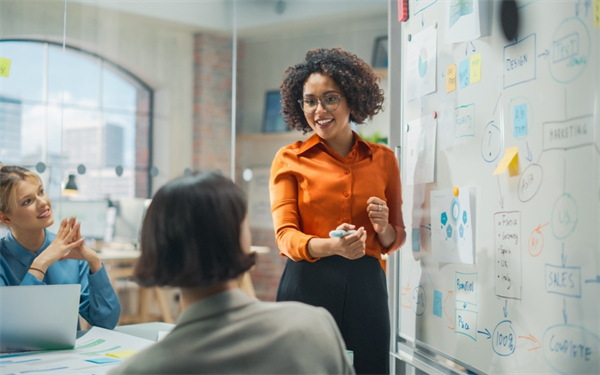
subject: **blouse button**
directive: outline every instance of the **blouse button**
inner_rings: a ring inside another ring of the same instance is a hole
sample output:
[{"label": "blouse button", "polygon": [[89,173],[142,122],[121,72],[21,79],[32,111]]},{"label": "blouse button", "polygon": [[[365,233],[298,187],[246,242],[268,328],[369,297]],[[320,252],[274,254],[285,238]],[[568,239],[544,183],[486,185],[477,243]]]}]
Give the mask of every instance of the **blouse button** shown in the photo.
[{"label": "blouse button", "polygon": [[345,174],[349,174],[350,172],[350,170],[345,170]]},{"label": "blouse button", "polygon": [[345,192],[343,193],[344,197],[348,197],[350,194],[347,192]]}]

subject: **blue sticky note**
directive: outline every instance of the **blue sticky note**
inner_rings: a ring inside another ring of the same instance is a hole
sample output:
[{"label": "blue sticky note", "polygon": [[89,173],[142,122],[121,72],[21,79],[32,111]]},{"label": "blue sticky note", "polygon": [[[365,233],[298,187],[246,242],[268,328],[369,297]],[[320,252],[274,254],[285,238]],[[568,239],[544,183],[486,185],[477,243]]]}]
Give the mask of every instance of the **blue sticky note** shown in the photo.
[{"label": "blue sticky note", "polygon": [[433,314],[441,318],[442,316],[442,292],[434,289],[433,313]]},{"label": "blue sticky note", "polygon": [[415,252],[420,252],[420,233],[419,228],[412,228],[412,251]]},{"label": "blue sticky note", "polygon": [[459,63],[459,88],[462,89],[470,85],[470,58],[468,58]]},{"label": "blue sticky note", "polygon": [[96,364],[106,364],[110,363],[121,362],[121,360],[115,358],[107,357],[103,357],[103,358],[91,359],[85,360]]},{"label": "blue sticky note", "polygon": [[527,136],[527,104],[526,103],[514,106],[514,137],[517,138]]}]

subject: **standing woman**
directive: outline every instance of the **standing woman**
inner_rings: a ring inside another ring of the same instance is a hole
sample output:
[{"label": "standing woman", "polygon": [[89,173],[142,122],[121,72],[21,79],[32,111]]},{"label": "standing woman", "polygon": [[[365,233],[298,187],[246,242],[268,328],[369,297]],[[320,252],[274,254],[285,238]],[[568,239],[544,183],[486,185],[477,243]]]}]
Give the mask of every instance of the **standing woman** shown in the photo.
[{"label": "standing woman", "polygon": [[[351,121],[359,124],[373,117],[382,109],[383,93],[377,84],[378,78],[369,65],[353,54],[336,48],[310,50],[303,62],[287,69],[281,88],[283,111],[286,123],[299,131],[316,133],[303,142],[299,141],[280,149],[272,163],[270,185],[271,204],[277,243],[281,253],[288,257],[277,294],[277,301],[298,301],[326,308],[334,317],[349,350],[354,351],[354,367],[358,374],[388,374],[390,331],[387,289],[385,275],[380,263],[381,256],[399,248],[406,238],[401,211],[401,185],[397,160],[390,148],[362,140],[351,128]],[[336,229],[357,231],[341,238],[330,238],[329,232]]]},{"label": "standing woman", "polygon": [[0,287],[24,285],[81,284],[79,314],[91,325],[109,329],[113,329],[118,322],[121,306],[97,253],[83,244],[85,239],[80,236],[80,223],[76,223],[75,216],[69,220],[63,219],[57,234],[50,233],[47,229],[54,221],[50,199],[46,194],[41,180],[36,174],[22,167],[0,165],[0,222],[9,228],[9,234],[0,240]]}]

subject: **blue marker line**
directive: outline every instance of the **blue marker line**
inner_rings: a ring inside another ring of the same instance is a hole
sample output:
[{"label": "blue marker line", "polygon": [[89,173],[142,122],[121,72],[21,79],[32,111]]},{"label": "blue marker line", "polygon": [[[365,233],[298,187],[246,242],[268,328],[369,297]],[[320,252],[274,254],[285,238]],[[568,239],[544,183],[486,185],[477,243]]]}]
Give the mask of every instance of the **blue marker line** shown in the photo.
[{"label": "blue marker line", "polygon": [[562,253],[561,257],[562,265],[564,268],[566,265],[567,260],[567,256],[565,255],[564,244],[563,242],[562,247]]},{"label": "blue marker line", "polygon": [[595,278],[597,279],[593,279],[585,280],[585,283],[600,283],[600,275],[599,275]]},{"label": "blue marker line", "polygon": [[42,360],[39,358],[35,358],[37,359],[33,359],[18,361],[13,362],[15,363],[25,363],[38,361]]},{"label": "blue marker line", "polygon": [[47,372],[61,370],[70,368],[65,366],[65,367],[54,368],[41,370],[29,370],[20,372],[21,374],[37,372]]},{"label": "blue marker line", "polygon": [[425,270],[432,286],[434,286],[432,279],[427,269],[427,267],[423,267]]}]

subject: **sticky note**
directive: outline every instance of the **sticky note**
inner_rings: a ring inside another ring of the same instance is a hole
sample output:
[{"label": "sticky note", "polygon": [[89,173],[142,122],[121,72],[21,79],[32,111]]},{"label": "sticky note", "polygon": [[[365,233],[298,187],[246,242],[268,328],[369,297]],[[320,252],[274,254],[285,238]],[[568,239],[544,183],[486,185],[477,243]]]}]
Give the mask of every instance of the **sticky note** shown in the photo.
[{"label": "sticky note", "polygon": [[412,228],[412,251],[415,252],[420,252],[420,229],[418,228]]},{"label": "sticky note", "polygon": [[470,59],[466,59],[459,63],[459,88],[462,89],[470,85]]},{"label": "sticky note", "polygon": [[600,27],[600,0],[594,0],[594,25],[596,28]]},{"label": "sticky note", "polygon": [[527,135],[527,104],[526,103],[514,106],[513,129],[514,137],[519,138],[523,137]]},{"label": "sticky note", "polygon": [[111,363],[120,362],[120,359],[112,358],[99,358],[95,359],[89,359],[85,361],[97,364],[104,364]]},{"label": "sticky note", "polygon": [[138,353],[137,351],[133,350],[123,350],[122,351],[112,352],[110,353],[106,353],[106,356],[115,358],[122,359],[130,357]]},{"label": "sticky note", "polygon": [[514,146],[516,147],[509,148],[505,150],[505,154],[503,158],[500,162],[493,175],[497,175],[503,173],[508,168],[510,176],[518,175],[519,171],[518,152],[518,146]]},{"label": "sticky note", "polygon": [[456,64],[451,64],[453,65],[448,66],[446,70],[446,92],[448,93],[454,91],[456,88]]},{"label": "sticky note", "polygon": [[472,84],[480,81],[481,79],[481,53],[477,53],[477,54],[471,56],[470,61],[470,83]]},{"label": "sticky note", "polygon": [[441,318],[442,316],[442,292],[437,290],[434,290],[434,291],[433,314]]},{"label": "sticky note", "polygon": [[2,58],[0,56],[0,77],[4,77],[8,78],[9,76],[11,64],[11,60],[10,59]]}]

